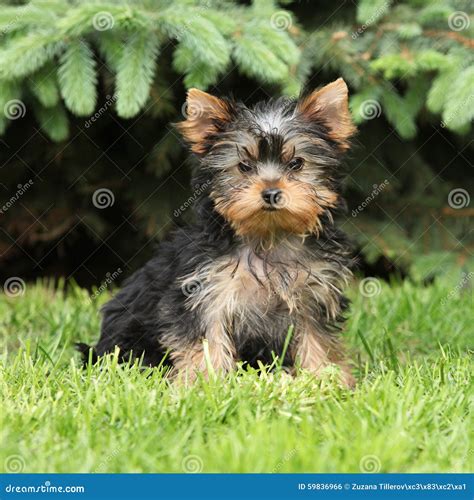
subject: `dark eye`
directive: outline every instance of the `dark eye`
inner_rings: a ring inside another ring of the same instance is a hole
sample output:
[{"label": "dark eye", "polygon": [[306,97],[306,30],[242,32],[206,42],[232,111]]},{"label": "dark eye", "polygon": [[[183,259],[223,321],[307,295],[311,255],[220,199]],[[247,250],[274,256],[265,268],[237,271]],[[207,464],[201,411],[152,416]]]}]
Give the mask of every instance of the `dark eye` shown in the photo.
[{"label": "dark eye", "polygon": [[240,162],[238,165],[239,171],[243,173],[248,173],[252,171],[253,170],[252,166],[249,165],[243,162]]},{"label": "dark eye", "polygon": [[303,167],[304,161],[302,158],[297,157],[297,158],[292,159],[288,164],[287,166],[289,170],[293,171],[297,171],[301,169]]}]

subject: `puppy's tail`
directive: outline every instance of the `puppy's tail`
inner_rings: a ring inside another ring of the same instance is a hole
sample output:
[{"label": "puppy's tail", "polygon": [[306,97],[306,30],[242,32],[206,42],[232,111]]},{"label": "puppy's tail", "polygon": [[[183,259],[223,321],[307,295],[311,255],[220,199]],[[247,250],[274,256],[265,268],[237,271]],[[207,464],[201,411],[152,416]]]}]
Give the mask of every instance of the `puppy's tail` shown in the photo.
[{"label": "puppy's tail", "polygon": [[94,347],[88,345],[84,343],[76,343],[75,346],[76,350],[80,352],[82,356],[83,365],[86,366],[89,364],[95,364],[98,360],[98,355]]}]

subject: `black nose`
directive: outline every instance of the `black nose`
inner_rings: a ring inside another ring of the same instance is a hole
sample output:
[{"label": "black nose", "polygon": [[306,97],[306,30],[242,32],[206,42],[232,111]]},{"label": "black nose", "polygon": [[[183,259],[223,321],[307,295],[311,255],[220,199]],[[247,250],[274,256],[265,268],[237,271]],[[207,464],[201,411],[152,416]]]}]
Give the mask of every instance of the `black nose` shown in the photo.
[{"label": "black nose", "polygon": [[267,189],[263,190],[261,194],[263,199],[265,203],[273,207],[274,206],[278,205],[279,201],[280,201],[282,196],[282,192],[280,189],[276,188],[269,188],[271,189]]}]

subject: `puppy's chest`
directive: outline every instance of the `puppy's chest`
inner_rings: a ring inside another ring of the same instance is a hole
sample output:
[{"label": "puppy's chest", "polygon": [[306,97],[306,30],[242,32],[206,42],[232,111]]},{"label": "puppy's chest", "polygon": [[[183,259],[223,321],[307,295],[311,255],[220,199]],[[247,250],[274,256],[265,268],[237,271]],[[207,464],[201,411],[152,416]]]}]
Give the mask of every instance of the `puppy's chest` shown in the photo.
[{"label": "puppy's chest", "polygon": [[220,268],[213,276],[215,287],[211,285],[209,292],[213,296],[213,289],[226,306],[227,312],[231,314],[245,313],[253,311],[262,313],[276,308],[293,310],[297,302],[301,302],[302,280],[302,270],[293,262],[284,261],[274,262],[244,253],[237,258],[226,268]]},{"label": "puppy's chest", "polygon": [[337,288],[337,273],[331,264],[323,260],[311,259],[308,254],[300,250],[281,249],[272,253],[257,255],[247,248],[243,248],[233,256],[219,259],[200,268],[183,280],[183,288],[194,282],[196,292],[189,296],[186,301],[188,308],[203,308],[206,315],[231,318],[234,322],[240,318],[248,321],[252,317],[298,313],[305,310],[316,301],[329,305],[334,301],[334,295]]}]

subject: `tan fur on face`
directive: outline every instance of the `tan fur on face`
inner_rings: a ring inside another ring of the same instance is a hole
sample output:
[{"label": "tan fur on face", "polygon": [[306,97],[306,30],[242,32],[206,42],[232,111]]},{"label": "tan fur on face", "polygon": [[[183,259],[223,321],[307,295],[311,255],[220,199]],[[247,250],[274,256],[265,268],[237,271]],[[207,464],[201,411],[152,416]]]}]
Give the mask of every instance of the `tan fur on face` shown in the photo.
[{"label": "tan fur on face", "polygon": [[348,140],[356,131],[348,106],[348,88],[342,77],[320,89],[313,92],[308,96],[298,103],[298,111],[310,120],[317,120],[321,121],[328,127],[330,136],[334,141],[338,142],[341,149],[345,150],[349,148]]},{"label": "tan fur on face", "polygon": [[[307,183],[286,179],[282,179],[270,183],[258,178],[247,187],[237,192],[237,194],[229,198],[219,197],[215,199],[216,210],[228,221],[238,235],[243,236],[268,237],[278,232],[283,232],[302,235],[312,233],[318,230],[320,223],[319,218],[326,208],[335,206],[337,199],[337,195],[326,188],[322,187],[317,192]],[[271,187],[281,189],[283,193],[282,198],[282,208],[274,211],[265,211],[261,195],[263,190]]]}]

